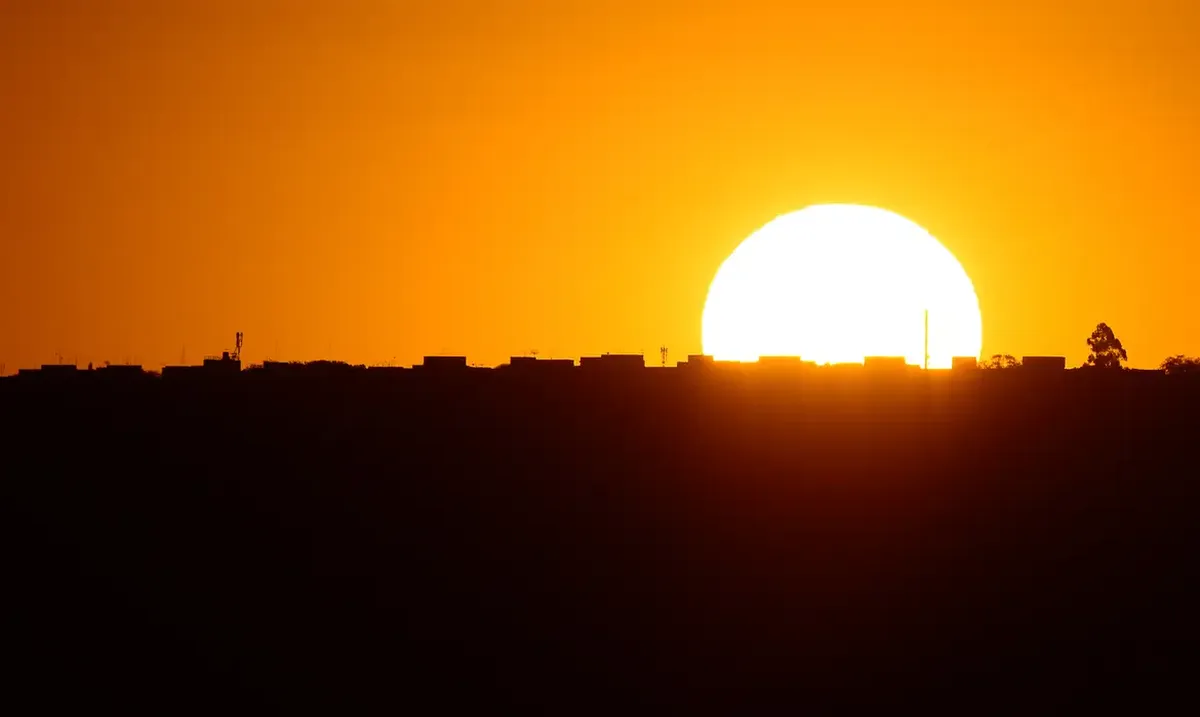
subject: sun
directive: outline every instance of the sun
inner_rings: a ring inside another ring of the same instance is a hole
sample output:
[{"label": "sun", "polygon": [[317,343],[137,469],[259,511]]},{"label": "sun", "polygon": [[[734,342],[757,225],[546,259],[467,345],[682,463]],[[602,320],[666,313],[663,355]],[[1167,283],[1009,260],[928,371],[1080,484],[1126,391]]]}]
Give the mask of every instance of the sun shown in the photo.
[{"label": "sun", "polygon": [[909,364],[924,365],[927,315],[929,368],[949,368],[955,356],[979,357],[982,341],[982,320],[973,284],[958,260],[921,226],[888,210],[861,205],[829,204],[811,206],[776,218],[745,239],[721,265],[711,283],[702,317],[703,351],[718,360],[756,361],[760,356],[796,356],[819,363],[862,362],[865,356],[903,356]]}]

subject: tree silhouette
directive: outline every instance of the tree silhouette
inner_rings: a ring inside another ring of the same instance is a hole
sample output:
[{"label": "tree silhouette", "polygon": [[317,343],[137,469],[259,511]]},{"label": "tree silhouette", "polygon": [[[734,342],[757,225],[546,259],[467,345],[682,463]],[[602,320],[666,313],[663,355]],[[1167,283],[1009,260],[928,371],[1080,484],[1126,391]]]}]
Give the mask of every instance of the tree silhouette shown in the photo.
[{"label": "tree silhouette", "polygon": [[1196,357],[1188,357],[1181,354],[1164,359],[1160,366],[1161,370],[1168,375],[1191,374],[1200,374],[1200,358]]},{"label": "tree silhouette", "polygon": [[983,369],[1007,369],[1016,368],[1021,365],[1020,361],[1010,354],[996,354],[987,359],[980,361],[979,367]]},{"label": "tree silhouette", "polygon": [[1087,359],[1086,365],[1098,368],[1113,369],[1120,369],[1122,362],[1127,362],[1127,354],[1120,341],[1115,335],[1112,329],[1105,323],[1100,322],[1087,340],[1091,353]]}]

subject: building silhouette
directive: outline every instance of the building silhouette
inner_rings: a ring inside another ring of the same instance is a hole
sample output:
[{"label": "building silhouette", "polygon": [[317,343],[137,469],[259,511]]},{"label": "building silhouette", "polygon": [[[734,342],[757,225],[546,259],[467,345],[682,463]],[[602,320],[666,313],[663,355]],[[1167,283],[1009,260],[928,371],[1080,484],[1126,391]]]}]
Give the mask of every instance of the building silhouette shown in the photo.
[{"label": "building silhouette", "polygon": [[1066,360],[1064,356],[1023,356],[1021,362],[1021,367],[1026,370],[1049,371],[1061,371],[1065,369],[1066,365]]},{"label": "building silhouette", "polygon": [[863,363],[865,369],[873,371],[884,371],[901,372],[907,370],[908,365],[904,356],[865,356]]},{"label": "building silhouette", "polygon": [[955,371],[974,370],[979,368],[979,360],[973,356],[953,356],[951,362],[951,369]]},{"label": "building silhouette", "polygon": [[604,354],[599,356],[589,356],[581,357],[579,364],[580,369],[587,372],[622,373],[644,369],[646,365],[644,356],[640,354]]},{"label": "building silhouette", "polygon": [[467,361],[465,356],[425,356],[421,365],[413,367],[423,371],[441,373],[462,371],[468,368]]},{"label": "building silhouette", "polygon": [[507,365],[500,368],[506,368],[513,373],[519,375],[562,375],[571,373],[576,367],[574,359],[544,359],[533,356],[513,356]]}]

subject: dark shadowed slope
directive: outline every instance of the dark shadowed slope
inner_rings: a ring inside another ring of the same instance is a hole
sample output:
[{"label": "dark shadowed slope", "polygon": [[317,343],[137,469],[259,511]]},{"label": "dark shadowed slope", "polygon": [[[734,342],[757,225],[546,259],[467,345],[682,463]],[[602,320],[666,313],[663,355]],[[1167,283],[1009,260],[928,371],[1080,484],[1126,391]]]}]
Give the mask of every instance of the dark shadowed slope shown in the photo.
[{"label": "dark shadowed slope", "polygon": [[683,371],[633,371],[626,375],[521,376],[512,371],[464,371],[446,376],[352,371],[275,378],[255,371],[211,381],[2,381],[8,571],[11,682],[46,705],[76,701],[171,713],[209,707],[430,713],[472,706],[552,714],[705,707],[730,708],[785,699],[797,706],[894,707],[942,702],[975,713],[1010,706],[1148,705],[1186,692],[1196,664],[1198,478],[1195,460],[1200,382],[1154,374],[971,372],[964,376],[772,378]]}]

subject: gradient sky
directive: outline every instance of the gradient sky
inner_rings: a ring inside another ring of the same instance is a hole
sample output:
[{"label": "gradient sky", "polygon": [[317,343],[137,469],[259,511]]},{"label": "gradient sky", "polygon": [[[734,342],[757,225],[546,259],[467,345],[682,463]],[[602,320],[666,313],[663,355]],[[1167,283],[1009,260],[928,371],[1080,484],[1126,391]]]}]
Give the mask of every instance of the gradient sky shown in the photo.
[{"label": "gradient sky", "polygon": [[261,0],[0,0],[0,360],[8,370],[55,361],[135,361],[152,368],[230,349],[235,331],[246,333],[245,360],[338,358],[355,362],[418,362],[423,354],[464,353],[475,363],[494,364],[534,348],[558,356],[646,350],[652,364],[662,343],[678,358],[700,351],[700,319],[707,288],[721,261],[752,231],[779,214],[819,202],[875,203],[929,228],[959,259],[974,282],[983,313],[984,353],[1064,354],[1076,365],[1087,355],[1085,339],[1099,320],[1113,325],[1135,366],[1152,367],[1170,353],[1200,354],[1200,305],[1192,279],[1200,263],[1200,203],[1195,197],[1200,148],[1200,5],[1190,0],[1010,2],[676,2]]}]

